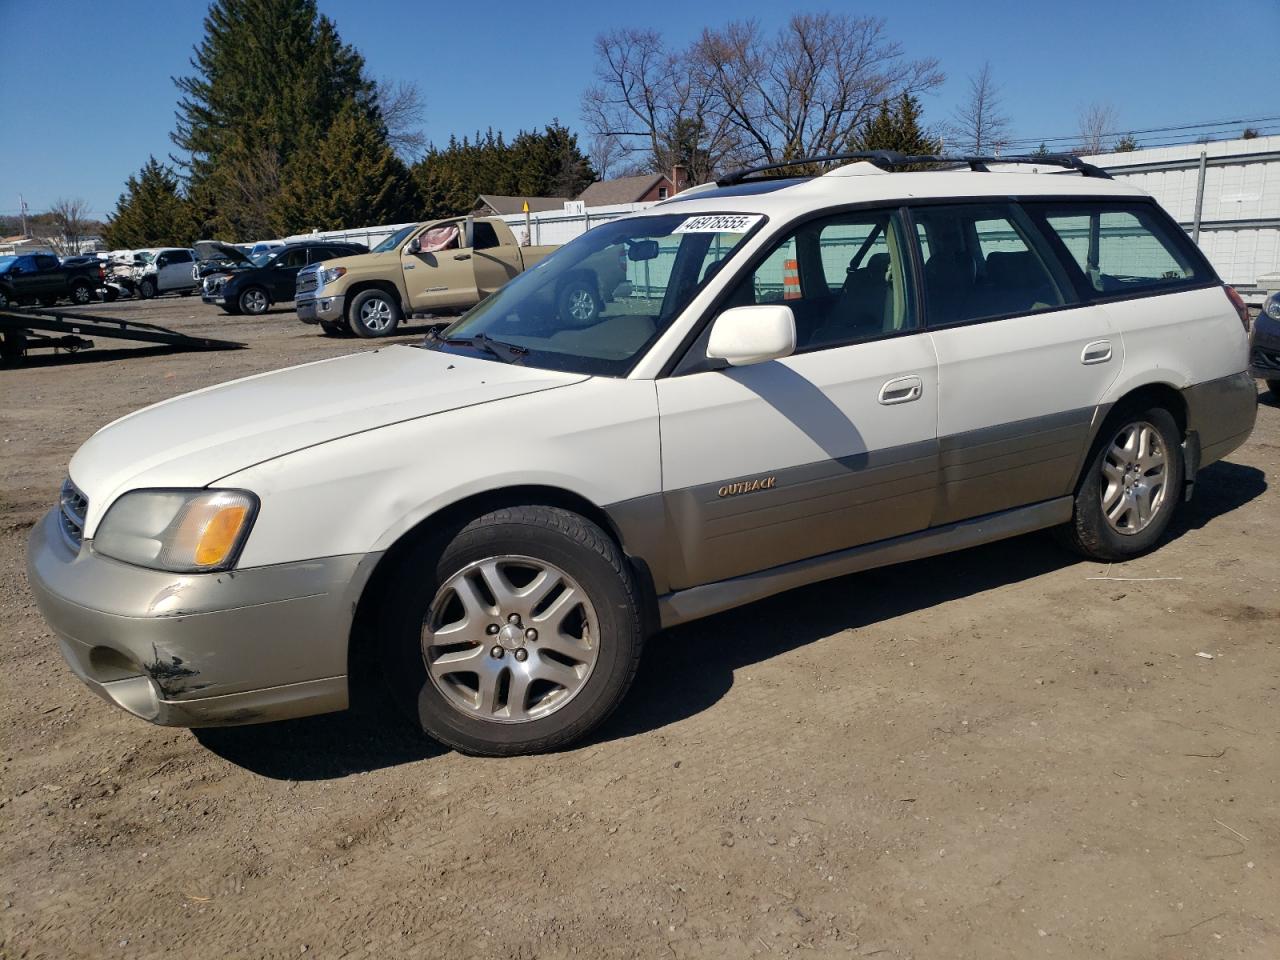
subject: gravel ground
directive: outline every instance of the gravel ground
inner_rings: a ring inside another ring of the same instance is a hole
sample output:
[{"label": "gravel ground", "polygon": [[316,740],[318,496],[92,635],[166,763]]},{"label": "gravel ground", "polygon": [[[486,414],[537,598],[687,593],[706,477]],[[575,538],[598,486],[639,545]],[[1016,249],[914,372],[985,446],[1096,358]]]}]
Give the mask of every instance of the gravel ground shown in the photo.
[{"label": "gravel ground", "polygon": [[812,586],[663,634],[652,642],[629,700],[591,742],[554,756],[482,761],[443,751],[363,711],[251,728],[197,732],[153,728],[94,698],[66,670],[27,590],[22,560],[30,525],[51,505],[71,453],[98,426],[141,405],[232,377],[369,347],[362,342],[324,339],[282,310],[257,319],[227,317],[195,300],[168,298],[93,309],[249,343],[241,352],[179,353],[123,347],[37,360],[0,376],[0,957],[611,957],[1274,958],[1280,955],[1280,497],[1269,481],[1280,469],[1280,407],[1264,394],[1254,438],[1227,461],[1209,468],[1162,548],[1133,563],[1108,567],[1074,560],[1043,534]]}]

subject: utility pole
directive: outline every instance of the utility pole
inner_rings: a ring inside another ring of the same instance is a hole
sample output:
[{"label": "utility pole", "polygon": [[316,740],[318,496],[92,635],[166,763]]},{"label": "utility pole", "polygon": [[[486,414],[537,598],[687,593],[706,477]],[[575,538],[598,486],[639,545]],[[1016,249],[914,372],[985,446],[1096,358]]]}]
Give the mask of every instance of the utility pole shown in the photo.
[{"label": "utility pole", "polygon": [[19,194],[20,207],[19,205],[21,224],[21,232],[23,236],[27,236],[27,205],[22,194]]}]

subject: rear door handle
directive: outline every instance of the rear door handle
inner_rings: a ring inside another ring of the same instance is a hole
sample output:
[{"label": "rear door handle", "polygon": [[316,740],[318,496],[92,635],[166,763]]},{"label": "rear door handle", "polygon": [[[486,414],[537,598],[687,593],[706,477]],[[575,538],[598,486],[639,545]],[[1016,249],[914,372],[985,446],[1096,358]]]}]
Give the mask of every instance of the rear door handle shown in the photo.
[{"label": "rear door handle", "polygon": [[923,386],[921,378],[917,376],[909,376],[891,380],[884,384],[879,393],[879,402],[884,405],[900,404],[917,400],[922,396]]},{"label": "rear door handle", "polygon": [[1110,340],[1099,340],[1087,344],[1082,351],[1081,364],[1090,365],[1108,362],[1113,356],[1112,346]]},{"label": "rear door handle", "polygon": [[462,261],[471,259],[471,254],[455,254],[452,258],[457,261]]}]

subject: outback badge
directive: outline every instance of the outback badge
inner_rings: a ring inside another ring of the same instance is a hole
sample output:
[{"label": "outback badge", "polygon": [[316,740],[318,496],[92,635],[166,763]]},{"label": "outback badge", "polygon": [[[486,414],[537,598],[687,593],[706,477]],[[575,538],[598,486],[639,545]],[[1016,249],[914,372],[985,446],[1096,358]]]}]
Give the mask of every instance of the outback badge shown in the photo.
[{"label": "outback badge", "polygon": [[771,489],[776,486],[776,476],[771,476],[747,481],[735,482],[721,486],[717,491],[718,497],[722,498],[762,490]]}]

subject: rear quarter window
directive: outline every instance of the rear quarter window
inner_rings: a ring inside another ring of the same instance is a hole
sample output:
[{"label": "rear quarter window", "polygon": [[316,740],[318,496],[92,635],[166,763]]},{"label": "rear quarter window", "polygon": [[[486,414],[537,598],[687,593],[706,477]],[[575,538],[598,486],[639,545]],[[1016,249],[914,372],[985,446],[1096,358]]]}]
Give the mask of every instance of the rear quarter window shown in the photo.
[{"label": "rear quarter window", "polygon": [[1103,297],[1135,292],[1154,292],[1191,286],[1214,281],[1212,272],[1182,229],[1150,203],[1078,202],[1027,205],[1028,211],[1039,217],[1046,229],[1060,241],[1085,277],[1086,288]]}]

